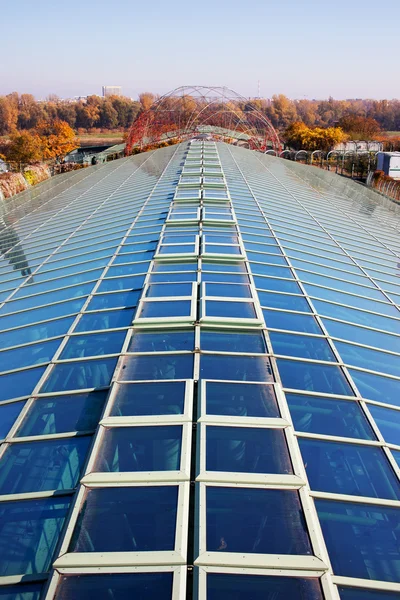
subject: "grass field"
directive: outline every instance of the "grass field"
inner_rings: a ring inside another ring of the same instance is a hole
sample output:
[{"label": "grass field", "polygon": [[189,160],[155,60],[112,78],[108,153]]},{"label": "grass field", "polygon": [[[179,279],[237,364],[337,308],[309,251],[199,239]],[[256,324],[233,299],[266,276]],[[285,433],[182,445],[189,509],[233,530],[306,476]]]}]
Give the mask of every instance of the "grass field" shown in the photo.
[{"label": "grass field", "polygon": [[77,136],[81,146],[94,146],[99,145],[99,146],[108,144],[110,145],[119,144],[123,142],[123,132],[111,132],[109,133],[87,133]]}]

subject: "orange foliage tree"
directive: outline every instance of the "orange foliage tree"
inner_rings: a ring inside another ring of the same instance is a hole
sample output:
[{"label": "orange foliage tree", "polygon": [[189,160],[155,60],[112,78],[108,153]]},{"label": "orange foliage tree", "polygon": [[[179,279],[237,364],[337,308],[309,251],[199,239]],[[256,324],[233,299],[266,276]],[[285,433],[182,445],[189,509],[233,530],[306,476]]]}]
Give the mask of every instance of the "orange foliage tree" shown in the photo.
[{"label": "orange foliage tree", "polygon": [[44,160],[61,158],[73,150],[79,147],[79,143],[72,128],[65,122],[60,120],[56,120],[52,122],[40,122],[36,130],[41,140],[42,155]]}]

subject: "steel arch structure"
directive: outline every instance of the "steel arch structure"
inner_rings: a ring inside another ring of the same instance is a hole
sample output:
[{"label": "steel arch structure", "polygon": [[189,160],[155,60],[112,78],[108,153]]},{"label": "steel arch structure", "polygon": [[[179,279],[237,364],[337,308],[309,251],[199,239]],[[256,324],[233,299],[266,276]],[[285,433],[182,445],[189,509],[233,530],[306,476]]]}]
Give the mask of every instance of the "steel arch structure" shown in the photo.
[{"label": "steel arch structure", "polygon": [[149,109],[141,113],[134,122],[130,130],[126,146],[126,153],[131,154],[135,147],[145,148],[163,142],[179,141],[199,135],[206,136],[225,141],[263,152],[271,148],[278,154],[282,148],[278,134],[270,121],[252,102],[226,87],[182,86],[158,98]]}]

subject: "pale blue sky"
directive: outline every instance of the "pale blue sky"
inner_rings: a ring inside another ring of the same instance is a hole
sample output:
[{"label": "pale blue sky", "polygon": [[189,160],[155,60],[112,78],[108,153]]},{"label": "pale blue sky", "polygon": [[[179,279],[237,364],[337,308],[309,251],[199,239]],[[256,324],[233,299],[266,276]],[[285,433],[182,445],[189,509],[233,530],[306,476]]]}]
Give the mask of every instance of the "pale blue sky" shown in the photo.
[{"label": "pale blue sky", "polygon": [[140,91],[164,93],[180,85],[225,85],[246,96],[256,96],[258,79],[264,98],[281,92],[293,98],[322,98],[331,95],[337,98],[400,98],[400,0],[334,0],[330,2],[315,0],[202,0],[196,3],[177,0],[83,0],[72,2],[49,0],[0,0],[1,37],[0,94],[16,91],[32,93],[39,99],[52,92],[64,97],[101,93],[101,85],[122,85],[124,94],[135,98]]}]

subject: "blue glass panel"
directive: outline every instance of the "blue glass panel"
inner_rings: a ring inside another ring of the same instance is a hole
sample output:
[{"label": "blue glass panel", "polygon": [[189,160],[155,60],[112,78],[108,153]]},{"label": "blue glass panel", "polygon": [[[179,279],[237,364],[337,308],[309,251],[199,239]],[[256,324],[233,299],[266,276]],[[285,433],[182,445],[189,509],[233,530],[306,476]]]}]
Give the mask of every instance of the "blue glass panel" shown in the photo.
[{"label": "blue glass panel", "polygon": [[70,338],[61,354],[60,359],[68,359],[109,354],[119,353],[122,347],[126,335],[126,331],[118,331],[116,332],[110,332],[102,334],[78,335]]},{"label": "blue glass panel", "polygon": [[362,281],[362,285],[341,280],[316,274],[317,273],[311,273],[297,269],[296,272],[301,281],[313,283],[324,287],[328,287],[352,293],[366,295],[372,298],[380,299],[384,298],[381,292],[375,288],[370,280],[366,278]]},{"label": "blue glass panel", "polygon": [[123,381],[169,379],[191,379],[193,374],[193,354],[171,354],[168,355],[129,356],[123,359],[118,378]]},{"label": "blue glass panel", "polygon": [[66,318],[57,320],[44,323],[0,333],[0,348],[4,348],[18,345],[65,334],[69,329],[75,318]]},{"label": "blue glass panel", "polygon": [[[105,257],[100,259],[92,261],[79,264],[75,264],[69,267],[63,267],[63,268],[45,271],[41,271],[35,274],[35,282],[39,282],[48,281],[55,278],[62,277],[73,274],[79,274],[80,277],[80,272],[92,270],[100,268],[104,268],[109,262],[109,257]],[[46,264],[45,267],[49,265]]]},{"label": "blue glass panel", "polygon": [[220,415],[246,417],[280,417],[279,411],[273,386],[262,384],[249,384],[245,383],[241,384],[224,382],[225,383],[213,382],[207,382],[206,387],[206,413],[210,415]]},{"label": "blue glass panel", "polygon": [[354,402],[296,394],[286,394],[286,398],[289,406],[295,429],[298,431],[345,437],[367,439],[376,439],[371,428],[358,403]]},{"label": "blue glass panel", "polygon": [[16,402],[12,403],[4,404],[0,405],[0,439],[5,437],[8,433],[26,402]]},{"label": "blue glass panel", "polygon": [[351,369],[349,371],[362,396],[368,399],[396,405],[400,407],[400,381],[398,380],[389,378]]},{"label": "blue glass panel", "polygon": [[177,300],[171,301],[165,300],[167,301],[144,301],[142,307],[140,314],[140,318],[154,318],[165,317],[186,316],[190,316],[191,306],[191,300]]},{"label": "blue glass panel", "polygon": [[290,281],[282,279],[275,279],[271,277],[259,277],[255,276],[254,279],[255,285],[257,289],[269,291],[276,291],[297,294],[301,294],[301,290],[298,284],[294,281]]},{"label": "blue glass panel", "polygon": [[228,318],[235,318],[256,319],[256,314],[253,303],[232,301],[228,302],[220,301],[206,300],[206,315],[210,316]]},{"label": "blue glass panel", "polygon": [[0,507],[0,576],[10,576],[20,574],[29,574],[44,573],[48,571],[70,504],[69,498],[47,498],[25,501],[1,502]]},{"label": "blue glass panel", "polygon": [[102,269],[96,269],[98,270],[88,271],[68,277],[63,276],[57,280],[48,281],[41,283],[36,283],[28,285],[26,284],[15,294],[14,298],[19,298],[34,294],[41,292],[50,291],[56,288],[68,286],[71,286],[89,281],[96,281],[101,275],[103,271]]},{"label": "blue glass panel", "polygon": [[72,300],[26,311],[6,316],[0,318],[0,329],[15,328],[24,325],[34,323],[38,321],[46,321],[51,319],[68,315],[78,313],[81,309],[87,298],[80,298],[82,299]]},{"label": "blue glass panel", "polygon": [[92,430],[97,426],[103,407],[107,393],[107,391],[99,391],[90,393],[59,396],[52,398],[37,398],[29,410],[16,434],[18,436],[29,436],[46,435],[77,431],[88,431]]},{"label": "blue glass panel", "polygon": [[257,488],[229,488],[208,486],[206,500],[206,525],[207,551],[211,551],[268,554],[311,555],[312,551],[297,491],[288,491]]},{"label": "blue glass panel", "polygon": [[183,414],[184,409],[185,391],[185,382],[177,381],[166,381],[164,382],[124,384],[118,385],[115,397],[110,414],[113,416],[137,416],[152,415]]},{"label": "blue glass panel", "polygon": [[92,471],[113,472],[131,472],[180,470],[182,439],[182,425],[161,425],[159,426],[119,427],[108,428],[102,438],[102,442]]},{"label": "blue glass panel", "polygon": [[104,359],[58,364],[52,370],[48,378],[44,383],[40,391],[43,393],[48,392],[64,391],[77,389],[94,388],[109,386],[117,361],[116,357],[115,358]]},{"label": "blue glass panel", "polygon": [[201,356],[201,377],[206,379],[244,381],[266,381],[268,382],[273,381],[272,371],[268,357],[252,356],[218,355],[207,355],[205,354]]},{"label": "blue glass panel", "polygon": [[204,271],[215,272],[238,273],[246,273],[247,271],[245,264],[240,262],[236,263],[221,263],[204,260],[202,264],[202,268]]},{"label": "blue glass panel", "polygon": [[172,600],[172,594],[173,572],[167,572],[147,573],[137,573],[123,574],[119,573],[71,576],[62,575],[55,596],[55,600],[130,600]]},{"label": "blue glass panel", "polygon": [[172,263],[166,262],[168,263],[155,263],[152,270],[152,273],[161,273],[178,271],[197,272],[197,262],[183,262],[179,263],[175,262],[170,262]]},{"label": "blue glass panel", "polygon": [[277,429],[255,428],[212,426],[208,425],[206,429],[206,469],[212,471],[256,473],[280,473],[287,474],[293,472],[285,438],[283,431]]},{"label": "blue glass panel", "polygon": [[104,292],[124,290],[134,290],[141,289],[143,286],[145,278],[145,274],[129,277],[125,277],[108,279],[104,279],[100,284],[97,290],[98,293]]},{"label": "blue glass panel", "polygon": [[315,318],[311,316],[279,311],[263,309],[264,319],[268,328],[275,329],[279,329],[291,331],[297,331],[305,333],[310,333],[321,334],[322,332]]},{"label": "blue glass panel", "polygon": [[335,366],[286,360],[287,359],[277,359],[278,367],[279,371],[284,387],[289,388],[343,395],[353,396],[354,395],[347,381],[341,368]]},{"label": "blue glass panel", "polygon": [[179,351],[183,350],[192,351],[194,350],[194,329],[188,329],[186,330],[176,330],[160,332],[156,330],[150,331],[136,331],[131,339],[128,349],[129,352],[152,352],[175,351]]},{"label": "blue glass panel", "polygon": [[320,491],[395,500],[400,500],[400,484],[381,448],[358,445],[299,438],[299,443],[311,488],[316,491]]},{"label": "blue glass panel", "polygon": [[92,290],[94,286],[94,282],[90,283],[54,291],[34,296],[29,296],[25,298],[5,303],[0,310],[0,314],[7,314],[12,313],[15,311],[24,310],[28,308],[32,308],[71,298],[88,295]]},{"label": "blue glass panel", "polygon": [[32,442],[13,444],[7,447],[0,461],[0,494],[12,494],[50,490],[58,490],[74,488],[78,482],[82,468],[91,439],[89,436],[69,438],[65,438],[57,440]]},{"label": "blue glass panel", "polygon": [[174,282],[179,282],[184,281],[186,282],[197,281],[197,273],[186,272],[180,273],[174,273],[163,273],[151,275],[149,279],[150,284]]},{"label": "blue glass panel", "polygon": [[207,296],[235,297],[238,298],[251,298],[251,291],[249,286],[245,285],[232,285],[220,283],[207,283],[205,287]]},{"label": "blue glass panel", "polygon": [[259,353],[264,353],[267,351],[265,342],[261,331],[254,332],[246,330],[233,331],[213,330],[209,330],[201,329],[201,346],[202,350],[212,350],[220,352]]},{"label": "blue glass panel", "polygon": [[395,460],[396,461],[398,466],[400,467],[400,451],[391,450],[392,453]]},{"label": "blue glass panel", "polygon": [[228,284],[229,283],[245,284],[249,284],[249,277],[246,275],[235,274],[215,272],[215,273],[202,272],[201,277],[202,282],[219,282]]},{"label": "blue glass panel", "polygon": [[310,306],[305,298],[301,296],[294,296],[286,294],[271,293],[267,292],[259,291],[258,294],[259,299],[262,306],[270,307],[274,308],[290,310],[307,312],[311,312]]},{"label": "blue glass panel", "polygon": [[70,547],[70,551],[79,552],[131,552],[174,551],[178,494],[178,486],[162,486],[130,487],[119,487],[87,490],[82,510],[79,516]]},{"label": "blue glass panel", "polygon": [[207,578],[207,600],[323,600],[323,595],[320,582],[317,578],[312,579],[308,578],[273,576],[247,575],[208,573]]},{"label": "blue glass panel", "polygon": [[10,586],[0,586],[0,600],[39,600],[42,588],[43,587],[41,583],[30,583]]},{"label": "blue glass panel", "polygon": [[371,327],[381,329],[390,333],[400,333],[400,320],[391,319],[391,318],[366,312],[358,309],[348,308],[318,300],[314,300],[313,303],[318,313],[322,315]]},{"label": "blue glass panel", "polygon": [[322,500],[315,501],[333,569],[335,575],[377,580],[398,582],[400,578],[400,513],[398,508]]},{"label": "blue glass panel", "polygon": [[[386,302],[377,302],[371,299],[359,296],[347,294],[320,287],[304,284],[305,289],[308,295],[312,297],[326,299],[326,300],[367,310],[394,317],[399,317],[400,314],[396,307]],[[364,295],[368,295],[369,289],[364,287],[363,292]],[[382,294],[382,301],[387,299]]]},{"label": "blue glass panel", "polygon": [[0,371],[6,371],[48,362],[52,359],[56,351],[62,340],[58,339],[53,341],[45,342],[17,348],[13,350],[7,350],[0,353]]},{"label": "blue glass panel", "polygon": [[275,332],[270,332],[270,338],[274,353],[279,355],[279,354],[303,358],[336,362],[335,357],[326,339],[308,336],[295,335]]},{"label": "blue glass panel", "polygon": [[328,319],[322,319],[324,325],[331,336],[368,345],[373,346],[394,352],[398,352],[400,345],[400,337],[353,325],[346,324]]},{"label": "blue glass panel", "polygon": [[[126,264],[115,266],[116,260],[114,260],[114,264],[107,271],[107,276],[110,277],[118,276],[131,275],[139,273],[147,273],[150,263],[151,262],[143,262],[130,264]],[[117,259],[122,257],[116,257]]]},{"label": "blue glass panel", "polygon": [[371,590],[363,588],[352,588],[339,586],[338,588],[341,600],[398,600],[398,592],[391,592],[380,590]]},{"label": "blue glass panel", "polygon": [[127,292],[122,292],[103,294],[94,296],[86,309],[87,311],[100,310],[112,308],[117,308],[133,307],[137,305],[141,292],[142,291],[125,291]]},{"label": "blue glass panel", "polygon": [[388,409],[370,404],[369,403],[368,407],[376,423],[386,442],[398,445],[400,445],[400,411]]},{"label": "blue glass panel", "polygon": [[[247,241],[245,241],[245,247],[247,251],[262,252],[271,253],[279,255],[283,254],[277,243],[275,241],[275,245],[271,244],[271,240],[269,237],[266,243],[254,243]],[[244,241],[246,236],[245,236],[243,237]],[[254,259],[257,260],[259,259]]]},{"label": "blue glass panel", "polygon": [[132,322],[135,311],[134,309],[125,309],[121,310],[113,310],[113,311],[88,314],[83,314],[73,332],[91,331],[124,327],[129,326]]},{"label": "blue glass panel", "polygon": [[[257,261],[261,263],[267,263],[277,265],[281,265],[287,267],[287,263],[286,259],[282,256],[278,256],[275,254],[264,254],[260,252],[252,252],[247,251],[248,260],[253,261]],[[256,270],[261,268],[258,264],[255,271],[253,268],[254,265],[252,261],[252,271],[255,272],[261,272]],[[263,249],[268,253],[268,248],[266,247]]]},{"label": "blue glass panel", "polygon": [[[400,376],[400,355],[395,355],[377,351],[362,347],[341,342],[335,342],[336,347],[339,352],[341,357],[345,363],[363,368],[386,373],[396,376]],[[398,349],[400,350],[400,339]]]},{"label": "blue glass panel", "polygon": [[0,400],[6,400],[28,395],[32,392],[39,380],[45,371],[46,367],[39,367],[13,373],[6,375],[2,375],[0,378]]},{"label": "blue glass panel", "polygon": [[250,264],[251,272],[254,274],[263,275],[267,275],[273,277],[279,277],[293,279],[293,275],[289,267],[282,267],[270,265],[251,262]]},{"label": "blue glass panel", "polygon": [[344,270],[335,269],[328,267],[309,262],[307,262],[295,259],[291,259],[291,263],[295,268],[307,270],[320,274],[335,277],[355,283],[359,283],[362,285],[364,284],[367,278],[363,276],[361,270],[359,270],[359,274],[357,275],[353,272],[346,272],[347,265],[343,265]]},{"label": "blue glass panel", "polygon": [[147,289],[146,293],[146,297],[166,297],[187,296],[191,296],[192,292],[192,283],[165,283],[161,285],[150,285]]}]

